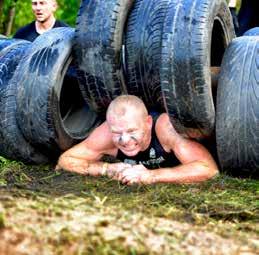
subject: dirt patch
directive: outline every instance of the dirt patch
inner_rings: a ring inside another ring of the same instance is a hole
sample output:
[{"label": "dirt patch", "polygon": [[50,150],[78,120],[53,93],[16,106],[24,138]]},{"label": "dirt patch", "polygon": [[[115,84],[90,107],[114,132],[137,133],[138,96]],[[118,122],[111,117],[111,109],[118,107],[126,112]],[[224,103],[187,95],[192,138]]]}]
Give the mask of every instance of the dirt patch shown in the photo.
[{"label": "dirt patch", "polygon": [[31,235],[30,237],[16,231],[10,228],[5,228],[0,230],[0,254],[3,255],[19,255],[36,254],[34,255],[40,254],[39,251],[39,246],[33,242],[34,239]]},{"label": "dirt patch", "polygon": [[252,180],[242,180],[228,177],[223,175],[209,182],[199,185],[168,185],[138,186],[128,187],[105,178],[98,178],[84,177],[68,173],[53,172],[52,167],[28,167],[14,163],[7,163],[0,171],[0,226],[0,255],[27,254],[51,255],[62,254],[74,255],[95,254],[101,255],[114,254],[195,254],[250,255],[259,253],[258,195],[255,191],[259,189],[259,182]]}]

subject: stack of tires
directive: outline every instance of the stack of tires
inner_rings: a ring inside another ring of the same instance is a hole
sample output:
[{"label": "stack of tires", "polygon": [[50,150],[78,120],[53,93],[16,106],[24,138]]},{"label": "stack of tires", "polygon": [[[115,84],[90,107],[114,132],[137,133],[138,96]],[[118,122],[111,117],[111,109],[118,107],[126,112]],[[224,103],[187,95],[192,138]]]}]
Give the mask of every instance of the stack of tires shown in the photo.
[{"label": "stack of tires", "polygon": [[75,42],[75,53],[79,69],[78,74],[79,82],[85,99],[92,108],[101,113],[105,111],[111,100],[118,95],[124,93],[134,94],[142,98],[149,108],[167,110],[175,127],[179,132],[188,134],[190,137],[200,135],[205,137],[212,135],[215,124],[215,111],[211,81],[211,67],[220,66],[225,49],[234,37],[234,33],[231,15],[225,0],[164,0],[160,1],[152,0],[112,0],[106,1],[96,0],[94,1],[82,1],[77,22]]},{"label": "stack of tires", "polygon": [[[223,170],[242,169],[254,170],[259,168],[258,142],[258,85],[259,80],[258,63],[258,40],[256,36],[235,39],[232,18],[225,0],[86,0],[82,0],[75,30],[68,28],[57,28],[43,34],[29,45],[24,45],[23,53],[19,54],[19,46],[15,46],[12,51],[6,50],[0,62],[7,62],[9,51],[15,55],[16,65],[12,65],[12,75],[6,83],[2,98],[10,103],[0,102],[8,108],[0,115],[1,123],[6,123],[6,118],[13,121],[12,124],[2,124],[5,130],[1,136],[4,142],[0,152],[4,156],[30,162],[39,163],[57,158],[60,153],[88,136],[90,131],[103,120],[109,103],[117,96],[123,94],[131,94],[141,97],[150,111],[166,111],[177,131],[192,138],[205,139],[216,136],[219,162]],[[13,105],[12,117],[3,117],[10,109],[7,105]],[[0,58],[2,53],[1,44],[11,40],[0,39]],[[23,143],[30,147],[27,152],[21,148]],[[9,94],[13,96],[14,103],[9,99]],[[32,155],[40,158],[33,159]]]},{"label": "stack of tires", "polygon": [[74,29],[65,27],[53,29],[41,35],[32,43],[21,40],[9,39],[0,39],[0,135],[1,139],[0,150],[1,155],[11,159],[20,160],[26,163],[34,163],[38,164],[45,163],[56,160],[60,153],[87,137],[88,133],[101,121],[98,115],[88,107],[87,103],[83,99],[78,84],[72,52],[72,46],[74,35]]}]

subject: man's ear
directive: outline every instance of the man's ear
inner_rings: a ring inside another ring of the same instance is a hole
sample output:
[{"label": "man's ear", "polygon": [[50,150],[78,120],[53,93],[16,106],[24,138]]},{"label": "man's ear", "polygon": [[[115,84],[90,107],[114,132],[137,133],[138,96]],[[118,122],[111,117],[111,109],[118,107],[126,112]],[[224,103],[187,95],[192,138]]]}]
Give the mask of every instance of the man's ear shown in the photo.
[{"label": "man's ear", "polygon": [[153,119],[151,115],[148,115],[147,118],[147,122],[149,129],[152,129],[153,121]]},{"label": "man's ear", "polygon": [[56,0],[52,0],[54,1],[52,2],[54,13],[56,11],[58,7],[58,2],[57,4]]}]

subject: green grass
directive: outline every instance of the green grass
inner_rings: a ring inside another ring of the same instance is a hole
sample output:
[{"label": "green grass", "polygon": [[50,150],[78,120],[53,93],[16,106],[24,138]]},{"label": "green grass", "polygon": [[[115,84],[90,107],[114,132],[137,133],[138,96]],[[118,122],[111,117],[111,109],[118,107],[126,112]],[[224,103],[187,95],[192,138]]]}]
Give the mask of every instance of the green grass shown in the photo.
[{"label": "green grass", "polygon": [[256,254],[259,250],[258,216],[259,212],[259,182],[255,180],[232,178],[224,174],[208,182],[197,185],[186,185],[160,184],[149,186],[138,186],[128,187],[107,178],[96,178],[80,176],[65,172],[53,172],[53,166],[27,166],[0,158],[0,254],[33,254],[192,254],[196,251],[200,254],[241,254],[245,252]]}]

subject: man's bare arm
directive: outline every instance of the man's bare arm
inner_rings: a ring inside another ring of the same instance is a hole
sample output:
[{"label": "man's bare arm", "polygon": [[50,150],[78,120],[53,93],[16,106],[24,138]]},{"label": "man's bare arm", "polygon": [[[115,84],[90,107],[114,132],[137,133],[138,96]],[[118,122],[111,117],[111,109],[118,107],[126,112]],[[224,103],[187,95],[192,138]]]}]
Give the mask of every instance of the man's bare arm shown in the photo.
[{"label": "man's bare arm", "polygon": [[122,172],[118,173],[118,180],[125,184],[130,185],[136,183],[142,184],[165,183],[174,183],[179,184],[196,183],[200,182],[205,181],[213,177],[217,172],[217,170],[211,171],[209,166],[203,161],[195,161],[190,163],[185,164],[174,167],[163,168],[152,170],[148,170],[142,165],[135,165],[130,168],[125,168]]},{"label": "man's bare arm", "polygon": [[163,114],[157,121],[156,132],[161,144],[166,151],[174,153],[182,164],[178,166],[151,170],[146,169],[143,165],[135,165],[119,173],[118,178],[121,182],[130,185],[136,183],[146,184],[159,183],[195,183],[204,181],[210,179],[218,173],[218,168],[210,153],[200,144],[192,140],[185,138],[177,133],[171,124],[167,115]]},{"label": "man's bare arm", "polygon": [[[204,156],[199,159],[195,159],[190,162],[186,162],[178,166],[170,168],[165,168],[159,169],[150,172],[150,183],[196,183],[208,180],[218,174],[218,168],[215,162],[208,157]],[[193,151],[187,147],[186,150]]]},{"label": "man's bare arm", "polygon": [[192,183],[204,181],[210,179],[218,173],[218,168],[213,158],[206,148],[202,145],[195,141],[184,137],[176,132],[174,128],[171,124],[169,119],[167,115],[163,114],[160,118],[156,130],[157,134],[160,141],[165,150],[173,152],[182,164],[176,167],[159,169],[152,171],[153,182],[163,182],[186,183]]},{"label": "man's bare arm", "polygon": [[56,170],[61,169],[85,175],[99,175],[99,169],[100,169],[104,166],[104,162],[99,162],[98,159],[99,159],[99,155],[86,147],[85,142],[81,142],[83,143],[78,144],[62,154],[59,159],[56,168]]},{"label": "man's bare arm", "polygon": [[63,153],[60,157],[57,164],[56,169],[63,169],[68,171],[75,172],[80,174],[91,175],[95,176],[101,174],[101,172],[106,166],[104,162],[100,162],[100,160],[105,153],[112,153],[112,144],[109,137],[109,131],[106,123],[104,123],[98,127],[92,132],[88,138]]},{"label": "man's bare arm", "polygon": [[117,154],[117,150],[113,144],[110,135],[108,127],[106,122],[99,127],[95,129],[87,139],[71,148],[62,154],[59,159],[56,168],[56,170],[62,169],[84,175],[98,176],[101,175],[108,175],[111,177],[124,168],[129,166],[128,164],[120,163],[109,163],[100,161],[104,155],[110,155],[114,156]]}]

